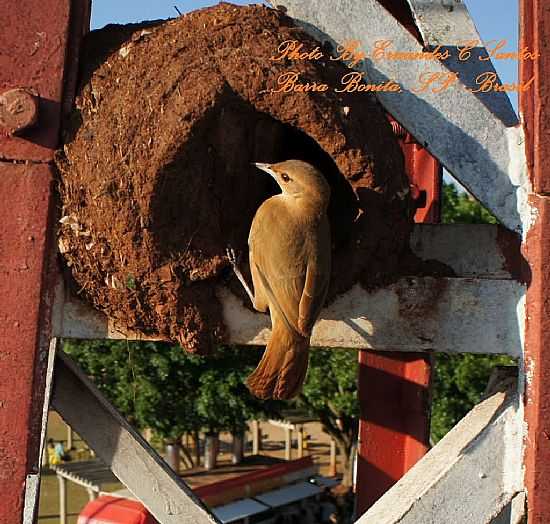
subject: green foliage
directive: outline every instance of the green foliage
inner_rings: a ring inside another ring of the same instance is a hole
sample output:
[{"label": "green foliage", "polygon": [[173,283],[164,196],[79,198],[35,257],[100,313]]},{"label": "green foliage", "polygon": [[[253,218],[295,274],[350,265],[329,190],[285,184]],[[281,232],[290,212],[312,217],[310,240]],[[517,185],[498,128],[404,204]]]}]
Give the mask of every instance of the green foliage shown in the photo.
[{"label": "green foliage", "polygon": [[196,409],[203,421],[203,425],[211,432],[226,430],[236,433],[245,431],[248,420],[278,413],[278,403],[260,401],[251,395],[244,384],[244,380],[253,370],[258,360],[258,353],[250,348],[223,348],[217,351],[217,355],[207,360],[200,376]]},{"label": "green foliage", "polygon": [[314,414],[319,413],[325,413],[335,419],[358,417],[359,409],[357,394],[357,351],[328,349],[316,349],[311,352],[309,370],[300,400],[303,405]]},{"label": "green foliage", "polygon": [[452,355],[440,353],[436,358],[436,362],[434,382],[434,395],[432,403],[431,434],[434,443],[439,440],[462,418],[479,402],[488,382],[493,368],[499,365],[514,365],[514,361],[510,357],[498,355],[476,355],[472,354]]},{"label": "green foliage", "polygon": [[170,440],[179,438],[184,432],[192,432],[204,429],[210,431],[238,431],[244,428],[248,419],[265,417],[267,409],[277,409],[271,404],[265,404],[252,397],[244,385],[244,380],[259,358],[258,352],[251,348],[219,348],[215,357],[200,357],[187,353],[179,347],[164,343],[113,341],[65,341],[64,348],[80,365],[97,386],[126,417],[138,428],[150,427],[163,438]]},{"label": "green foliage", "polygon": [[357,439],[359,411],[359,404],[357,395],[358,359],[356,350],[316,349],[310,352],[310,362],[308,375],[301,394],[298,400],[298,405],[308,411],[310,415],[320,420],[324,431],[334,438],[344,458],[345,469],[342,483],[346,486],[351,486],[352,480],[352,451]]},{"label": "green foliage", "polygon": [[477,202],[473,197],[464,192],[461,192],[452,184],[443,183],[442,220],[443,223],[483,223],[496,224],[498,222],[494,216]]}]

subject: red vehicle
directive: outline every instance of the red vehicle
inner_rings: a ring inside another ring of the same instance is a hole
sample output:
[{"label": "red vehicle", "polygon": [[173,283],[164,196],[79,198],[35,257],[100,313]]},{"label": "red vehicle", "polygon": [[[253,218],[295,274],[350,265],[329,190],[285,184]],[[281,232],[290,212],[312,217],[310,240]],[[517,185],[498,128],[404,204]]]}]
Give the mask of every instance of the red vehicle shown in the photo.
[{"label": "red vehicle", "polygon": [[102,495],[97,499],[88,503],[79,515],[77,524],[158,524],[157,520],[145,509],[141,503],[127,499]]}]

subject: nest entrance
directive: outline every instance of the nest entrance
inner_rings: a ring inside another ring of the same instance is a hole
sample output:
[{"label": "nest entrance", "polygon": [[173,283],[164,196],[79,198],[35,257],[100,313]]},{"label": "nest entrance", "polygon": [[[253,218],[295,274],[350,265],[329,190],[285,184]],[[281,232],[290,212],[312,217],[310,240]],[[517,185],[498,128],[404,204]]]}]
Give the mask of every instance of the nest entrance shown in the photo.
[{"label": "nest entrance", "polygon": [[334,245],[331,296],[343,291],[358,281],[370,286],[395,272],[410,230],[410,209],[402,155],[383,112],[372,95],[339,93],[271,93],[279,75],[292,67],[303,79],[336,85],[347,67],[329,59],[288,64],[269,61],[281,42],[295,38],[311,49],[318,45],[282,13],[262,6],[239,7],[222,3],[153,27],[139,28],[131,34],[127,27],[111,26],[90,34],[82,57],[93,66],[85,70],[63,153],[57,159],[64,218],[59,233],[59,245],[79,289],[85,297],[125,327],[179,342],[190,351],[206,352],[224,337],[221,307],[213,291],[229,266],[224,252],[228,243],[245,253],[250,222],[261,202],[278,191],[275,182],[252,166],[251,162],[276,162],[293,158],[308,161],[323,171],[333,191],[329,211]]},{"label": "nest entrance", "polygon": [[[342,245],[347,241],[358,210],[357,198],[351,186],[341,174],[333,159],[307,134],[266,114],[259,114],[248,104],[243,102],[228,107],[224,105],[217,114],[195,126],[193,136],[176,154],[174,160],[160,171],[154,188],[149,210],[150,220],[156,225],[152,238],[157,256],[156,265],[172,261],[178,256],[184,258],[197,249],[212,255],[219,254],[219,247],[228,244],[245,249],[248,232],[254,213],[262,202],[280,191],[274,180],[257,169],[252,162],[273,163],[289,159],[305,160],[319,168],[331,186],[332,194],[329,212],[335,244]],[[193,215],[185,215],[184,211],[190,199],[203,203]],[[194,262],[189,267],[191,281],[206,276]],[[185,185],[181,182],[182,170],[192,173]]]}]

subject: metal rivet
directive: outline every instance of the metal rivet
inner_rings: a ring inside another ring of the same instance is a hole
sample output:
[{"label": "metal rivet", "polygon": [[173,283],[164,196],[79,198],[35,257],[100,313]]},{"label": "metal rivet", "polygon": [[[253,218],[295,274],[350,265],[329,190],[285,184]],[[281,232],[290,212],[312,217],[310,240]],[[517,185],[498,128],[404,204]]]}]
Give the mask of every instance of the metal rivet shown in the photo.
[{"label": "metal rivet", "polygon": [[0,96],[0,127],[4,134],[11,135],[22,132],[35,124],[38,118],[38,98],[28,90],[23,88],[16,88],[3,92]]}]

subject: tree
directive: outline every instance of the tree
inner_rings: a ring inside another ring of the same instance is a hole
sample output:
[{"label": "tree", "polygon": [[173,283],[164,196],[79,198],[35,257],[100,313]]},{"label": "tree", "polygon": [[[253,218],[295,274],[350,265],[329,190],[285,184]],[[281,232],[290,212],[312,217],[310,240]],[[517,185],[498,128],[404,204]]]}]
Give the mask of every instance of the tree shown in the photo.
[{"label": "tree", "polygon": [[441,218],[443,223],[485,223],[494,224],[498,223],[495,217],[466,192],[459,191],[454,184],[443,183],[442,215]]},{"label": "tree", "polygon": [[479,402],[488,382],[493,368],[498,365],[509,365],[513,363],[512,358],[501,355],[475,355],[471,354],[453,355],[441,353],[437,355],[434,382],[434,393],[432,404],[431,433],[432,441],[437,442],[462,418]]},{"label": "tree", "polygon": [[251,395],[244,384],[244,378],[253,370],[253,366],[248,365],[239,358],[242,351],[238,352],[227,348],[217,357],[210,360],[208,368],[204,370],[200,377],[199,395],[197,399],[197,411],[204,421],[204,426],[212,433],[217,433],[224,430],[230,431],[234,434],[242,434],[246,429],[248,421],[266,414],[272,404],[262,402]]},{"label": "tree", "polygon": [[65,341],[64,350],[74,357],[98,387],[125,416],[134,425],[139,429],[150,428],[167,440],[176,440],[185,432],[192,431],[201,426],[202,421],[195,407],[199,384],[199,377],[202,364],[200,357],[186,354],[179,348],[164,343],[113,341]]},{"label": "tree", "polygon": [[184,433],[192,433],[198,443],[198,433],[204,429],[215,432],[224,431],[242,431],[246,426],[247,419],[265,417],[267,409],[274,409],[273,404],[260,402],[251,396],[244,386],[244,380],[259,358],[258,351],[253,348],[238,348],[220,347],[214,357],[201,357],[187,353],[178,346],[154,342],[100,341],[66,341],[63,348],[75,359],[98,387],[137,429],[151,428],[161,437],[170,442],[178,442]]},{"label": "tree", "polygon": [[357,381],[358,371],[357,352],[353,350],[319,349],[314,349],[311,353],[308,375],[301,394],[298,399],[298,404],[306,409],[313,416],[320,419],[324,431],[334,438],[344,462],[344,472],[342,484],[347,487],[352,486],[353,476],[353,455],[357,438],[359,407],[357,393]]}]

